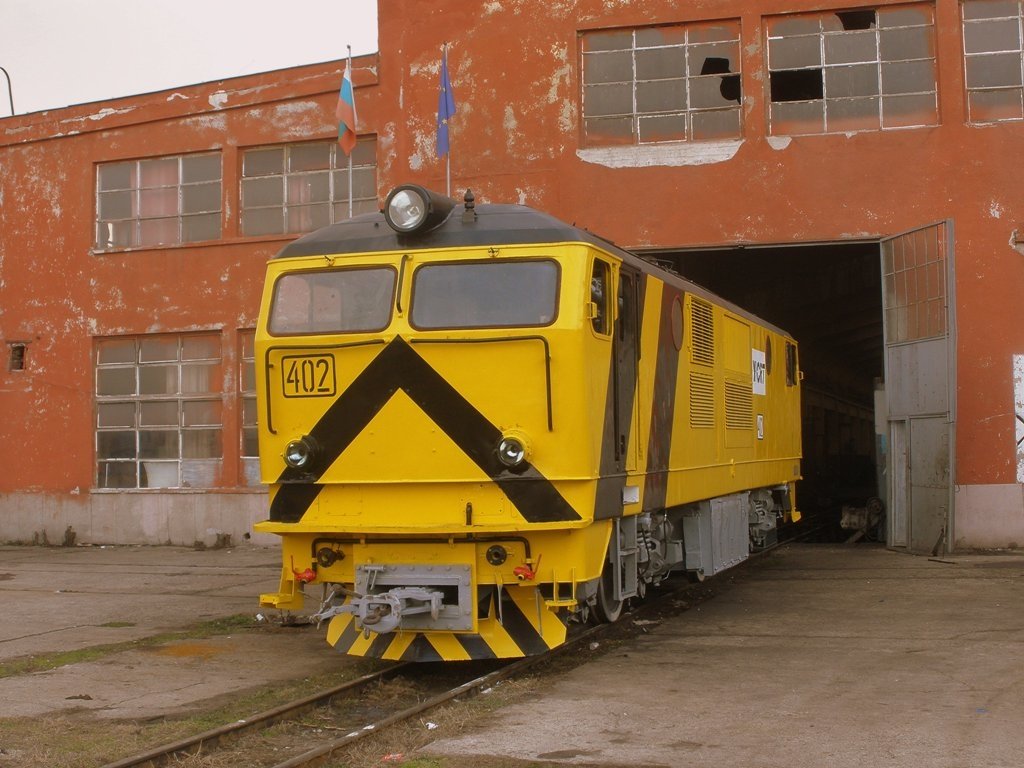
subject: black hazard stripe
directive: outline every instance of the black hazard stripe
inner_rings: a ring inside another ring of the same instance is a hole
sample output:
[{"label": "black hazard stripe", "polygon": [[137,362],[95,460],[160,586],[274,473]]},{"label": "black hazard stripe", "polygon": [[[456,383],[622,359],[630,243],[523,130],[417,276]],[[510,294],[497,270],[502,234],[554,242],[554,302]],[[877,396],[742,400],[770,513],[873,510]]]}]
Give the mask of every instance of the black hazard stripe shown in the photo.
[{"label": "black hazard stripe", "polygon": [[319,448],[310,467],[300,470],[286,469],[276,481],[281,485],[271,504],[270,520],[281,522],[298,522],[324,487],[318,480],[399,389],[403,390],[504,493],[529,523],[581,520],[580,516],[547,478],[528,462],[515,475],[498,460],[496,449],[502,433],[401,338],[397,336],[331,405],[309,433]]},{"label": "black hazard stripe", "polygon": [[672,327],[672,311],[674,303],[682,300],[682,293],[666,284],[664,288],[660,313],[651,418],[647,453],[648,459],[644,495],[644,510],[659,510],[664,508],[666,500],[669,457],[671,446],[676,396],[677,377],[680,353],[675,344]]},{"label": "black hazard stripe", "polygon": [[[622,493],[626,483],[626,473],[617,463],[615,457],[617,434],[618,430],[615,422],[616,394],[616,365],[617,351],[616,346],[619,342],[619,325],[621,318],[617,317],[613,334],[613,342],[609,359],[608,385],[603,427],[602,442],[594,515],[595,520],[622,517]],[[637,323],[635,344],[638,350],[642,350],[643,330],[648,274],[640,272],[636,276],[638,286],[637,307]],[[619,406],[631,414],[634,402],[639,371],[632,378],[631,389],[618,393]],[[630,417],[626,435],[627,446],[632,438],[633,419]]]}]

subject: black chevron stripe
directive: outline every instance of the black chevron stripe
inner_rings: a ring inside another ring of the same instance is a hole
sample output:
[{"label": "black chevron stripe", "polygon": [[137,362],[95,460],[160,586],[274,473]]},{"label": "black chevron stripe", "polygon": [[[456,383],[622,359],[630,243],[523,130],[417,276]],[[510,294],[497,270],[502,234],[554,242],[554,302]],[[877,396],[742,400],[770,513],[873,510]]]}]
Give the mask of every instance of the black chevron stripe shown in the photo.
[{"label": "black chevron stripe", "polygon": [[[618,428],[615,423],[616,373],[616,347],[618,343],[621,318],[617,317],[614,332],[612,352],[609,363],[608,393],[606,402],[599,475],[595,502],[594,519],[604,519],[622,516],[622,492],[626,482],[625,470],[617,464],[615,457],[615,442]],[[638,284],[637,310],[638,318],[635,344],[641,349],[645,300],[647,296],[647,273],[639,273],[636,277]],[[619,393],[620,404],[631,412],[636,392],[636,378],[634,377],[632,389]],[[627,433],[627,445],[632,435]],[[630,433],[633,425],[631,419],[629,427]]]},{"label": "black chevron stripe", "polygon": [[644,495],[644,510],[658,510],[664,508],[667,494],[667,474],[671,444],[680,351],[675,346],[672,329],[672,310],[674,302],[682,299],[682,293],[666,284],[663,292],[658,329],[657,353],[649,437],[647,453],[648,459]]},{"label": "black chevron stripe", "polygon": [[494,659],[498,657],[493,650],[480,635],[474,634],[467,635],[457,634],[454,636],[469,655],[471,659]]},{"label": "black chevron stripe", "polygon": [[364,656],[375,658],[381,658],[387,650],[396,639],[397,635],[391,632],[383,634],[376,634]]},{"label": "black chevron stripe", "polygon": [[282,486],[271,503],[270,520],[284,522],[298,522],[324,486],[316,482],[398,390],[403,390],[502,490],[529,523],[579,520],[580,516],[549,481],[529,463],[514,474],[499,461],[495,450],[501,436],[500,430],[489,421],[400,337],[396,337],[334,402],[309,433],[320,449],[307,470],[286,469],[277,480]]},{"label": "black chevron stripe", "polygon": [[443,661],[442,657],[425,636],[419,633],[400,658],[400,661],[411,661],[422,662]]},{"label": "black chevron stripe", "polygon": [[351,620],[340,635],[338,640],[334,645],[335,649],[343,653],[347,653],[358,638],[359,632],[356,628],[354,620]]},{"label": "black chevron stripe", "polygon": [[502,616],[502,626],[525,655],[535,655],[544,653],[550,649],[538,631],[526,617],[509,594],[507,597],[503,597]]}]

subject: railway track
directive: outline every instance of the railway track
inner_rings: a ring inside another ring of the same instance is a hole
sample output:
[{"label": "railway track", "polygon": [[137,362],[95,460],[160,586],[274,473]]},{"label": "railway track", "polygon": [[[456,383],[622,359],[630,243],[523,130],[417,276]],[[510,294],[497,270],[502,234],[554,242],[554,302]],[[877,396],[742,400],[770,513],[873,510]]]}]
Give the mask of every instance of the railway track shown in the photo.
[{"label": "railway track", "polygon": [[[451,664],[396,664],[325,691],[224,726],[117,761],[102,768],[148,768],[184,764],[198,768],[203,765],[202,758],[227,751],[237,756],[231,763],[264,768],[307,768],[324,765],[357,742],[458,699],[465,699],[571,651],[587,647],[610,632],[621,636],[642,627],[645,619],[668,617],[682,612],[714,596],[714,581],[701,584],[687,584],[659,591],[614,623],[584,628],[571,634],[566,643],[545,654],[508,662],[479,663]],[[332,704],[343,697],[350,703],[374,689],[404,676],[413,680],[406,691],[382,713],[368,713],[364,706],[337,716],[331,713]],[[262,736],[283,723],[294,724],[287,744],[276,749],[292,753],[281,762]],[[815,529],[808,529],[750,556],[746,563],[755,562],[776,547],[811,536]],[[322,712],[315,723],[303,723],[301,719],[313,712]]]}]

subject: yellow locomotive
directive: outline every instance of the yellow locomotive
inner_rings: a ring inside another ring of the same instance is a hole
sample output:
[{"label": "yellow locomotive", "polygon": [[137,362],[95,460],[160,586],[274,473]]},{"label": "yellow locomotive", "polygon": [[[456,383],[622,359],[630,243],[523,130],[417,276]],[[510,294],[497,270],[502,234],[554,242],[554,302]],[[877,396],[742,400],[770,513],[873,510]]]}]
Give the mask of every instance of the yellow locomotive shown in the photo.
[{"label": "yellow locomotive", "polygon": [[302,610],[305,584],[324,585],[318,619],[328,620],[327,641],[342,652],[362,656],[421,661],[514,657],[539,653],[563,643],[570,619],[615,621],[627,600],[676,571],[701,579],[736,564],[772,539],[779,519],[798,519],[793,488],[800,471],[800,380],[796,343],[787,334],[701,288],[606,241],[525,206],[458,203],[413,184],[391,190],[381,214],[365,215],[316,231],[288,245],[269,263],[256,340],[261,472],[270,489],[270,517],[255,527],[282,537],[283,568],[279,592],[261,595],[261,606]]}]

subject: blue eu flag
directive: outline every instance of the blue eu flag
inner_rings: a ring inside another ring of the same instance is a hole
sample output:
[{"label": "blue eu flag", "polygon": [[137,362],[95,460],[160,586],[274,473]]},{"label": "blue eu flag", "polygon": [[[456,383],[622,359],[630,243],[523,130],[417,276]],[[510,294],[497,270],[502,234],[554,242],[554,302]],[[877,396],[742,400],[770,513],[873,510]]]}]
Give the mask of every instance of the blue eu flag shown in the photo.
[{"label": "blue eu flag", "polygon": [[456,106],[448,72],[447,59],[447,48],[444,48],[442,56],[440,75],[437,123],[437,153],[439,158],[449,154],[449,120],[455,114]]}]

